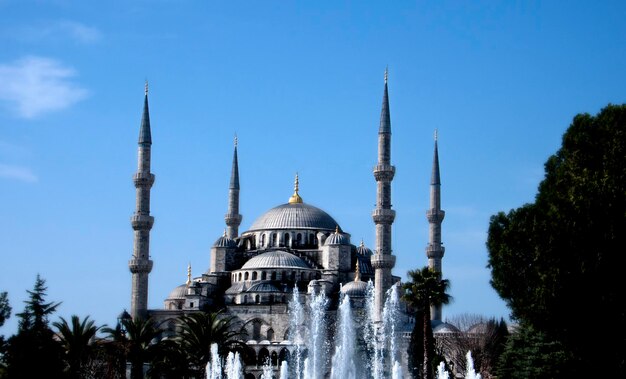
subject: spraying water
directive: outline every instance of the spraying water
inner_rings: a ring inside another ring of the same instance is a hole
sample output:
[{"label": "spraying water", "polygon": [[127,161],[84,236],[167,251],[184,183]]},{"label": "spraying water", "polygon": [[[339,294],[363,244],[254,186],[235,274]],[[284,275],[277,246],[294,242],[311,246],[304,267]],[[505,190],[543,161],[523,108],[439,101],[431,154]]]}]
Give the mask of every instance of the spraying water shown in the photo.
[{"label": "spraying water", "polygon": [[356,379],[355,353],[355,347],[354,343],[356,338],[353,322],[349,296],[343,294],[340,306],[338,311],[337,332],[335,336],[335,352],[332,359],[331,379]]},{"label": "spraying water", "polygon": [[280,379],[289,379],[289,372],[288,365],[286,361],[284,361],[281,363],[280,370]]},{"label": "spraying water", "polygon": [[218,348],[217,344],[212,344],[210,349],[211,355],[211,360],[207,363],[206,368],[206,375],[207,379],[222,379],[222,372],[221,361],[218,352]]},{"label": "spraying water", "polygon": [[225,369],[226,373],[226,379],[243,379],[243,369],[240,357],[239,352],[234,353],[229,351],[226,361]]}]

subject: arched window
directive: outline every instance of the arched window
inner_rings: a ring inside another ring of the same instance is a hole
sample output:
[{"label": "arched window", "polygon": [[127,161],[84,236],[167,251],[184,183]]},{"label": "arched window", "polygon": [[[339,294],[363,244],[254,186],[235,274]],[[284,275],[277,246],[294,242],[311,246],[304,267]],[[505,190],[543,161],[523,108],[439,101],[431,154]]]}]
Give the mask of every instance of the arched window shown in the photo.
[{"label": "arched window", "polygon": [[238,276],[238,280],[241,281],[242,279],[242,273],[240,272]]},{"label": "arched window", "polygon": [[290,235],[289,233],[284,233],[284,246],[289,247]]},{"label": "arched window", "polygon": [[256,304],[260,303],[260,297],[257,293],[257,295],[255,295],[255,303],[258,303]]},{"label": "arched window", "polygon": [[260,340],[261,336],[261,328],[262,324],[261,321],[258,320],[254,320],[252,324],[252,339],[258,341]]},{"label": "arched window", "polygon": [[277,235],[276,233],[272,233],[271,236],[271,246],[278,246],[277,239]]},{"label": "arched window", "polygon": [[277,275],[275,271],[274,270],[271,274],[271,280],[275,281],[276,279],[276,275]]},{"label": "arched window", "polygon": [[286,271],[282,271],[282,275],[281,278],[283,282],[287,281],[287,275]]},{"label": "arched window", "polygon": [[267,363],[269,363],[269,361],[270,357],[269,352],[266,348],[262,348],[259,352],[258,357],[258,363],[257,361],[258,366],[262,366]]},{"label": "arched window", "polygon": [[274,331],[271,327],[269,330],[268,328],[267,334],[267,338],[269,341],[273,341],[274,339]]},{"label": "arched window", "polygon": [[285,348],[282,348],[279,355],[279,362],[287,361],[288,363],[290,360],[290,355],[289,351]]},{"label": "arched window", "polygon": [[302,244],[302,234],[300,233],[299,232],[296,236],[296,245],[299,246]]},{"label": "arched window", "polygon": [[247,272],[245,272],[244,276],[244,280],[248,280],[249,276],[249,273]]},{"label": "arched window", "polygon": [[253,273],[252,271],[252,276],[251,280],[256,280],[257,278],[257,273],[255,270]]},{"label": "arched window", "polygon": [[261,237],[260,243],[261,247],[264,247],[265,245],[265,234],[262,234]]},{"label": "arched window", "polygon": [[278,355],[275,350],[271,354],[271,362],[272,366],[277,366],[278,362]]},{"label": "arched window", "polygon": [[266,280],[267,276],[267,274],[264,270],[261,274],[261,280]]}]

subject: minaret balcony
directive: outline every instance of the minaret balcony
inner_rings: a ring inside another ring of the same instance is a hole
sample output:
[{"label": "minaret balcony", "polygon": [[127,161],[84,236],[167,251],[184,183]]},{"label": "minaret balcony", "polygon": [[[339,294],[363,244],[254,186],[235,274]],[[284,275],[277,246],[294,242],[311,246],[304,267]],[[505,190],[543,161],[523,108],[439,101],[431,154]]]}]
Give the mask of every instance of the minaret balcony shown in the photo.
[{"label": "minaret balcony", "polygon": [[135,185],[135,187],[151,187],[153,184],[155,180],[155,175],[151,173],[139,171],[133,175],[133,181]]},{"label": "minaret balcony", "polygon": [[426,216],[429,223],[441,223],[443,220],[445,216],[445,211],[435,209],[431,209],[426,212]]},{"label": "minaret balcony", "polygon": [[385,164],[379,164],[375,166],[374,167],[373,171],[376,182],[377,181],[391,181],[393,178],[395,174],[395,168],[393,165]]},{"label": "minaret balcony", "polygon": [[441,259],[444,255],[445,251],[445,247],[440,245],[428,244],[425,250],[426,250],[426,254],[429,259]]},{"label": "minaret balcony", "polygon": [[388,254],[380,254],[376,253],[371,256],[371,264],[374,269],[390,269],[395,266],[396,258],[394,255]]},{"label": "minaret balcony", "polygon": [[226,214],[224,218],[225,218],[225,221],[226,225],[230,226],[232,225],[237,226],[241,224],[242,219],[242,215],[240,214]]},{"label": "minaret balcony", "polygon": [[395,218],[396,213],[395,210],[389,209],[384,209],[378,208],[373,211],[372,216],[373,220],[375,224],[392,224]]},{"label": "minaret balcony", "polygon": [[148,259],[133,259],[129,260],[129,268],[132,274],[133,273],[150,273],[152,269],[153,265],[153,261]]},{"label": "minaret balcony", "polygon": [[154,217],[148,215],[136,214],[132,216],[131,217],[131,224],[134,230],[149,230],[152,228],[154,221]]}]

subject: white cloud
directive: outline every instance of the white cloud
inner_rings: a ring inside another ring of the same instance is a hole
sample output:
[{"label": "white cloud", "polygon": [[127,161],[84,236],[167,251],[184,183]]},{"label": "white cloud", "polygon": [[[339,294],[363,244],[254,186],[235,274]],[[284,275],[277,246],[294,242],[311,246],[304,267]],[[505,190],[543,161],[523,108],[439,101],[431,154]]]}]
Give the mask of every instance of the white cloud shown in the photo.
[{"label": "white cloud", "polygon": [[38,179],[31,169],[25,167],[9,165],[4,164],[0,163],[0,178],[12,179],[26,182],[33,183],[38,181]]},{"label": "white cloud", "polygon": [[71,21],[62,21],[55,24],[54,28],[58,28],[62,32],[66,33],[77,41],[83,43],[88,44],[96,42],[100,40],[102,36],[100,32],[97,28],[88,26],[77,22]]},{"label": "white cloud", "polygon": [[83,99],[88,95],[88,91],[70,82],[70,79],[76,75],[75,70],[54,59],[34,56],[28,56],[9,64],[0,64],[0,100],[15,106],[17,115],[24,118],[33,118],[47,112],[64,109]]}]

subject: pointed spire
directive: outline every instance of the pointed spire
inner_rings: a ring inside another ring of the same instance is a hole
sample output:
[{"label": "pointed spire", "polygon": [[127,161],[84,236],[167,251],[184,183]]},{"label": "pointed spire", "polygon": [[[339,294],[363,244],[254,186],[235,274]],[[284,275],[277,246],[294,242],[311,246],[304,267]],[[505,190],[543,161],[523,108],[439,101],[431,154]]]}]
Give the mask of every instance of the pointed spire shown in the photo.
[{"label": "pointed spire", "polygon": [[187,277],[186,286],[189,287],[192,281],[191,278],[191,265],[189,262],[187,270]]},{"label": "pointed spire", "polygon": [[299,190],[299,178],[297,173],[296,173],[294,185],[294,193],[289,199],[288,203],[290,204],[303,203],[303,201],[298,192]]},{"label": "pointed spire", "polygon": [[379,133],[391,133],[391,126],[389,106],[388,91],[388,83],[387,85],[388,77],[388,70],[386,67],[384,79],[385,77],[384,92],[381,112]]},{"label": "pointed spire", "polygon": [[238,163],[238,155],[237,151],[238,141],[237,135],[235,135],[234,140],[234,152],[232,166],[230,184],[230,189],[235,189],[239,190],[240,188],[239,180]]},{"label": "pointed spire", "polygon": [[141,122],[139,138],[139,145],[152,145],[151,135],[151,131],[149,114],[148,99],[148,82],[146,79],[145,86],[145,92],[144,105],[142,117]]},{"label": "pointed spire", "polygon": [[431,185],[440,185],[440,172],[439,168],[438,149],[438,143],[437,145],[438,138],[438,134],[437,129],[435,129],[434,138],[434,152],[432,172],[431,179]]},{"label": "pointed spire", "polygon": [[355,277],[354,281],[357,282],[361,280],[360,273],[359,262],[358,258],[356,262],[355,273]]}]

